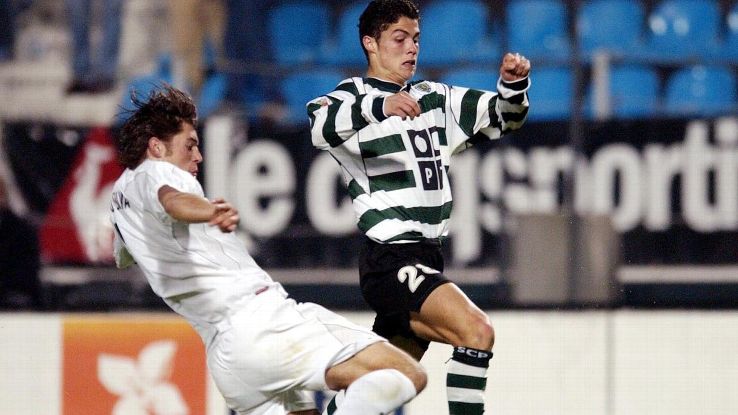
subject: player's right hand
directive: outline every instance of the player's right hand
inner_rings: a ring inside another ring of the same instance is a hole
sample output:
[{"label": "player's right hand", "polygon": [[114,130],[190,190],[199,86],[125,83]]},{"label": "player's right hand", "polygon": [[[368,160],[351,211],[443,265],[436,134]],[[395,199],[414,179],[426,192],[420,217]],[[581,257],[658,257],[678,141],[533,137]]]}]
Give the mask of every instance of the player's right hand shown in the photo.
[{"label": "player's right hand", "polygon": [[240,219],[237,209],[223,199],[216,199],[212,201],[215,208],[215,211],[212,218],[208,223],[213,226],[217,226],[222,232],[227,233],[232,232],[236,229]]},{"label": "player's right hand", "polygon": [[417,100],[405,91],[402,91],[385,98],[383,110],[386,116],[400,116],[403,120],[409,117],[411,119],[421,114],[421,110]]}]

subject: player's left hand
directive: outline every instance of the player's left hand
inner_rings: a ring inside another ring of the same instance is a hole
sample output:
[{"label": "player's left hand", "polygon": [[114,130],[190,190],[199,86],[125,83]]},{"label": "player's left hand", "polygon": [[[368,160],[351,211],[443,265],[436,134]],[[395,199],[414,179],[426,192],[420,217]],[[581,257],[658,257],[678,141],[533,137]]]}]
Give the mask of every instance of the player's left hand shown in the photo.
[{"label": "player's left hand", "polygon": [[500,75],[503,80],[507,82],[513,82],[524,78],[528,76],[530,71],[530,61],[518,53],[506,53],[503,59],[500,69]]},{"label": "player's left hand", "polygon": [[211,201],[215,207],[215,212],[212,218],[208,223],[213,226],[217,226],[222,232],[227,233],[232,232],[236,229],[240,219],[238,212],[232,205],[223,199],[219,198]]}]

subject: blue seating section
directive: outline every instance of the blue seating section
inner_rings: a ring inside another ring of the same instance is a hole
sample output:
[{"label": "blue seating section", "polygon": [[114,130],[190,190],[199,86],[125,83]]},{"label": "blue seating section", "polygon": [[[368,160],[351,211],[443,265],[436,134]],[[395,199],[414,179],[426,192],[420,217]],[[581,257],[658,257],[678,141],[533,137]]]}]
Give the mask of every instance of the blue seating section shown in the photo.
[{"label": "blue seating section", "polygon": [[[529,58],[533,65],[530,120],[559,120],[570,117],[575,88],[572,69],[578,57],[585,78],[584,115],[593,119],[597,102],[593,88],[595,55],[604,54],[609,58],[609,78],[605,79],[609,116],[625,119],[679,115],[707,116],[738,110],[736,79],[738,72],[738,1],[703,0],[591,0],[580,2],[565,0],[512,0],[496,3],[480,0],[426,0],[421,3],[421,30],[418,79],[436,80],[452,85],[495,91],[501,55],[507,51],[519,52]],[[284,0],[274,2],[265,21],[270,56],[265,60],[276,65],[255,101],[252,83],[235,84],[234,77],[215,77],[205,85],[200,104],[204,115],[213,112],[230,87],[252,108],[277,96],[289,109],[289,122],[303,122],[305,101],[331,90],[344,76],[363,74],[366,63],[357,30],[359,17],[367,3],[362,0],[348,0],[344,3],[326,0]],[[501,9],[490,8],[501,3]]]},{"label": "blue seating section", "polygon": [[574,86],[573,72],[567,67],[544,67],[535,69],[535,74],[529,92],[530,101],[536,103],[531,108],[528,115],[528,120],[533,121],[545,121],[565,119],[571,116],[571,104],[573,100]]},{"label": "blue seating section", "polygon": [[559,0],[511,0],[507,6],[505,25],[505,32],[507,40],[507,50],[516,51],[533,60],[556,60],[565,61],[569,59],[571,51],[567,21],[568,17],[566,8],[563,2]]},{"label": "blue seating section", "polygon": [[290,65],[312,63],[316,61],[320,55],[320,46],[327,41],[329,31],[330,13],[327,4],[318,0],[304,0],[281,3],[272,8],[268,16],[268,32],[274,58],[280,65]]},{"label": "blue seating section", "polygon": [[440,82],[450,85],[483,90],[495,90],[499,72],[479,67],[472,68],[452,69],[448,71],[440,78]]},{"label": "blue seating section", "polygon": [[361,66],[366,64],[366,59],[359,39],[357,26],[359,18],[367,3],[361,1],[353,3],[342,10],[338,18],[335,34],[332,39],[328,39],[327,43],[321,51],[321,62],[328,64],[354,66]]},{"label": "blue seating section", "polygon": [[306,106],[307,102],[313,99],[331,92],[345,76],[341,72],[333,70],[316,69],[314,70],[294,72],[284,77],[280,85],[280,92],[287,107],[287,122],[291,124],[306,123],[308,120]]},{"label": "blue seating section", "polygon": [[725,38],[721,49],[721,55],[726,57],[733,62],[738,62],[738,2],[736,2],[726,15],[725,22]]},{"label": "blue seating section", "polygon": [[604,51],[619,56],[629,56],[644,48],[644,33],[645,13],[643,5],[638,0],[595,0],[588,2],[584,2],[578,12],[577,20],[579,46],[585,57],[589,58],[598,51]]},{"label": "blue seating section", "polygon": [[718,35],[720,24],[720,15],[717,0],[662,0],[650,15],[648,22],[648,37],[647,52],[651,58],[659,60],[670,60],[677,61],[687,59],[701,59],[709,56],[718,50]]},{"label": "blue seating section", "polygon": [[[660,82],[656,70],[649,66],[641,64],[621,64],[611,67],[606,93],[610,97],[609,102],[610,109],[615,118],[627,119],[653,117],[657,114],[659,106]],[[593,85],[591,84],[585,101],[588,103],[586,113],[591,118],[595,118],[597,106]]]},{"label": "blue seating section", "polygon": [[693,66],[679,69],[672,74],[667,80],[665,95],[665,110],[667,114],[678,116],[709,116],[736,112],[736,79],[733,71],[724,66],[693,65]]},{"label": "blue seating section", "polygon": [[451,65],[469,62],[479,63],[497,61],[500,51],[499,46],[490,35],[487,6],[480,0],[435,0],[427,4],[421,15],[421,47],[420,62],[424,65],[439,66]]}]

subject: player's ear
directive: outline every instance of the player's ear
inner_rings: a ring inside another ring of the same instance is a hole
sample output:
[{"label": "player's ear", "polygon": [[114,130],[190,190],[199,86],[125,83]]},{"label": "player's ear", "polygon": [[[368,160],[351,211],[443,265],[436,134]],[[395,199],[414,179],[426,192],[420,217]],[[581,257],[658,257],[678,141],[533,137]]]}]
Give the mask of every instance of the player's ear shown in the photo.
[{"label": "player's ear", "polygon": [[362,43],[364,47],[368,52],[372,53],[376,53],[377,49],[377,44],[376,39],[370,36],[366,35],[362,37]]},{"label": "player's ear", "polygon": [[160,158],[164,156],[164,147],[162,142],[156,137],[151,137],[148,142],[147,150],[150,154],[156,158]]}]

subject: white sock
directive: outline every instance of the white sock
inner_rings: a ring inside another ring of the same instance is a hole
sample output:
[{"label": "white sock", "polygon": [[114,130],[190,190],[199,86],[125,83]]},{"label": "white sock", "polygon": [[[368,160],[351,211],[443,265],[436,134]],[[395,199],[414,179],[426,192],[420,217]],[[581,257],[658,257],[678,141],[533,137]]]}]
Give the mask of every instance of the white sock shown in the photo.
[{"label": "white sock", "polygon": [[344,398],[334,413],[336,415],[379,415],[388,413],[397,408],[416,396],[417,392],[411,380],[396,369],[383,369],[368,373],[355,381],[348,387]]}]

